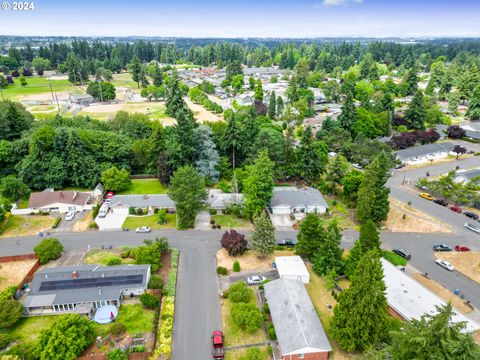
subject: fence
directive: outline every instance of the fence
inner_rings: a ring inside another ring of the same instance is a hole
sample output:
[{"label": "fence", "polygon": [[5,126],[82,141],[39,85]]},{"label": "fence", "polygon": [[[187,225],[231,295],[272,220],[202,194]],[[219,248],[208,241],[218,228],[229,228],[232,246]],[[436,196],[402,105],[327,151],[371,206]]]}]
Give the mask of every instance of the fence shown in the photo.
[{"label": "fence", "polygon": [[156,174],[138,174],[136,175],[131,175],[130,178],[133,179],[159,179],[154,175]]},{"label": "fence", "polygon": [[40,266],[40,262],[41,261],[37,260],[29,271],[26,275],[22,280],[19,285],[17,289],[20,290],[23,286],[24,284],[32,281],[34,273],[37,271]]},{"label": "fence", "polygon": [[34,260],[36,259],[36,255],[33,253],[29,254],[16,255],[8,256],[4,256],[0,257],[0,263],[12,262],[30,260]]}]

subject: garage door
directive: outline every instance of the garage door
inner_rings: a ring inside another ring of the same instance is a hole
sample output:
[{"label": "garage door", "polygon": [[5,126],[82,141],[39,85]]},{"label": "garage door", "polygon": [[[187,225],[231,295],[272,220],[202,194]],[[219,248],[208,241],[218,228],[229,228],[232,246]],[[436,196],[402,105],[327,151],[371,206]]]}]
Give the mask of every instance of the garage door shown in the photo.
[{"label": "garage door", "polygon": [[290,214],[290,207],[286,206],[277,206],[272,208],[272,213],[275,214]]},{"label": "garage door", "polygon": [[128,214],[129,210],[129,208],[127,207],[121,206],[111,207],[111,211],[116,214]]}]

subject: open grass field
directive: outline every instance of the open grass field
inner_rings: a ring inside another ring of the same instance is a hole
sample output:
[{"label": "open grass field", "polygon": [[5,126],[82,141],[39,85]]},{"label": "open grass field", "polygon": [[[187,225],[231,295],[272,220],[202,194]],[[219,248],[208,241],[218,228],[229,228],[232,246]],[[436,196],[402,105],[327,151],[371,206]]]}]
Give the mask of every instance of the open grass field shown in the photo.
[{"label": "open grass field", "polygon": [[154,194],[162,194],[167,193],[168,189],[157,179],[132,179],[132,186],[128,189],[117,193],[120,195],[137,194],[137,195]]},{"label": "open grass field", "polygon": [[165,106],[163,102],[133,102],[129,103],[109,104],[101,104],[88,106],[82,109],[77,115],[88,116],[100,120],[112,120],[118,111],[125,111],[131,113],[142,113],[148,115],[151,120],[161,120],[166,125],[171,125],[172,119],[165,114]]},{"label": "open grass field", "polygon": [[124,324],[127,332],[131,335],[140,334],[144,334],[152,331],[153,325],[154,315],[154,311],[145,309],[142,304],[125,304],[121,305],[116,322]]},{"label": "open grass field", "polygon": [[[120,257],[121,253],[121,249],[114,249],[110,250],[92,250],[86,254],[83,259],[83,264],[95,264],[106,265],[109,259],[113,257]],[[131,264],[135,262],[134,259],[128,258],[124,258],[126,259],[121,258],[123,264]]]},{"label": "open grass field", "polygon": [[[46,93],[50,93],[50,86],[47,77],[33,76],[35,77],[26,77],[27,82],[27,86],[21,86],[19,79],[14,79],[14,84],[10,85],[3,89],[3,96],[7,99],[16,99],[20,97],[26,96]],[[67,80],[51,80],[52,88],[54,92],[64,91],[68,89],[72,84]]]},{"label": "open grass field", "polygon": [[13,286],[18,286],[20,282],[32,267],[36,261],[34,260],[26,260],[24,261],[8,262],[0,264],[0,291],[8,287]]},{"label": "open grass field", "polygon": [[251,229],[253,228],[253,224],[247,219],[240,218],[233,215],[218,214],[211,217],[211,219],[215,220],[216,223],[222,226],[222,228],[226,228],[247,229]]},{"label": "open grass field", "polygon": [[122,87],[140,91],[138,88],[137,83],[133,81],[132,76],[130,73],[121,73],[119,74],[113,74],[113,78],[112,83],[116,88],[120,88]]},{"label": "open grass field", "polygon": [[172,229],[176,227],[176,214],[167,214],[166,216],[167,220],[167,224],[158,224],[158,215],[154,214],[155,215],[141,216],[131,216],[127,217],[123,225],[123,228],[127,228],[133,231],[137,228],[143,226],[148,226],[152,229]]},{"label": "open grass field", "polygon": [[7,221],[4,227],[4,230],[0,236],[1,237],[8,237],[21,236],[34,235],[42,231],[50,229],[54,222],[54,217],[50,216],[34,215],[12,215]]}]

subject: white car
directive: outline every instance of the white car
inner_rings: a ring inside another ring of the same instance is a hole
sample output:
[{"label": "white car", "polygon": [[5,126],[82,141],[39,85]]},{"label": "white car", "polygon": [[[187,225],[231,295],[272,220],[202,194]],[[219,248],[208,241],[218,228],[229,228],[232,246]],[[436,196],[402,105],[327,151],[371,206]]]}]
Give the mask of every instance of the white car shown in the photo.
[{"label": "white car", "polygon": [[445,260],[436,259],[435,262],[436,263],[442,267],[450,271],[454,271],[455,269],[455,267],[449,262]]},{"label": "white car", "polygon": [[267,278],[258,275],[254,275],[247,278],[247,284],[252,285],[258,285],[262,283],[263,281],[267,279]]},{"label": "white car", "polygon": [[474,224],[469,223],[465,223],[464,226],[466,228],[470,230],[480,234],[480,227]]},{"label": "white car", "polygon": [[360,164],[356,163],[352,164],[353,167],[357,169],[363,169],[363,168]]},{"label": "white car", "polygon": [[334,151],[330,152],[329,151],[328,156],[332,157],[335,157],[337,155],[336,152],[332,152]]},{"label": "white car", "polygon": [[141,226],[143,227],[136,228],[135,232],[138,233],[149,233],[151,232],[151,228],[147,226]]},{"label": "white car", "polygon": [[73,219],[75,215],[76,214],[72,211],[70,211],[66,213],[65,218],[66,221],[70,221],[73,220]]}]

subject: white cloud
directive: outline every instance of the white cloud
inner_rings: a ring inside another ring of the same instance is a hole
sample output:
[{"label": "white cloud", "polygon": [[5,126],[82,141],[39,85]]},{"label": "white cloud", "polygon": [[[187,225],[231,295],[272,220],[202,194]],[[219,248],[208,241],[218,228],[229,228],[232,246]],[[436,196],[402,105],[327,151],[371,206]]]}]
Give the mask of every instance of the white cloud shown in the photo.
[{"label": "white cloud", "polygon": [[[325,6],[333,6],[346,5],[349,3],[354,3],[359,4],[363,3],[363,0],[323,0],[322,4],[320,5]],[[319,7],[317,3],[315,6],[315,7]]]}]

